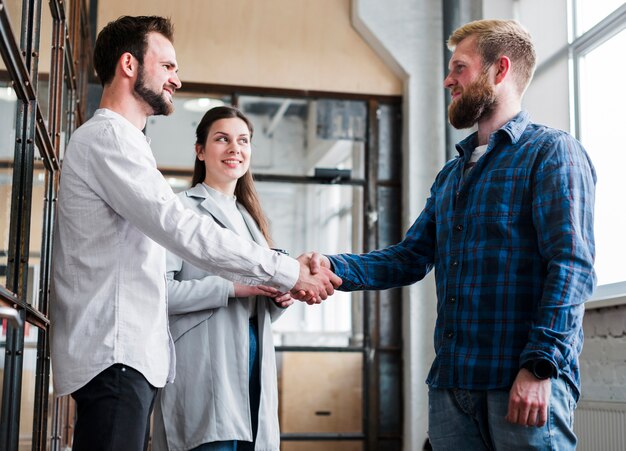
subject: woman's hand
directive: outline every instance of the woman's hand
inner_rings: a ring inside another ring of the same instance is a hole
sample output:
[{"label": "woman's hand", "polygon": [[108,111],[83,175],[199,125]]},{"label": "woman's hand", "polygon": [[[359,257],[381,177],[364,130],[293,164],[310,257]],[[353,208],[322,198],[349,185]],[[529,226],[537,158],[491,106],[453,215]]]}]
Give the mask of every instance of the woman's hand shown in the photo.
[{"label": "woman's hand", "polygon": [[278,290],[272,287],[262,285],[252,286],[243,285],[234,283],[234,289],[235,297],[265,296],[274,298],[282,294]]},{"label": "woman's hand", "polygon": [[287,292],[278,296],[273,299],[276,304],[277,305],[282,308],[286,308],[293,304],[294,300],[291,296],[291,292]]}]

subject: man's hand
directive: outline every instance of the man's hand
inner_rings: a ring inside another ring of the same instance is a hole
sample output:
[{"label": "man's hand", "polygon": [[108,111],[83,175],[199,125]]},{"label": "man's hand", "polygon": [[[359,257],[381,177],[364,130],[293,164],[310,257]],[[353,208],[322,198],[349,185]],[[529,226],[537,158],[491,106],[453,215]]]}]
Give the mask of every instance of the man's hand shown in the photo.
[{"label": "man's hand", "polygon": [[316,271],[314,274],[311,268],[313,255],[320,255],[318,254],[308,253],[310,254],[303,254],[297,258],[300,264],[300,275],[296,285],[292,288],[291,293],[294,298],[310,304],[320,303],[334,293],[334,289],[340,286],[342,282],[340,278],[330,271],[330,262],[326,268],[320,265],[320,269],[315,266]]},{"label": "man's hand", "polygon": [[547,414],[551,393],[551,379],[539,380],[528,370],[521,368],[512,386],[509,396],[508,412],[505,418],[508,422],[525,426],[535,426],[540,427],[544,426],[547,420]]},{"label": "man's hand", "polygon": [[317,274],[322,268],[326,268],[330,270],[331,268],[330,260],[324,255],[316,252],[310,252],[312,253],[303,254],[308,260],[309,267],[312,274]]}]

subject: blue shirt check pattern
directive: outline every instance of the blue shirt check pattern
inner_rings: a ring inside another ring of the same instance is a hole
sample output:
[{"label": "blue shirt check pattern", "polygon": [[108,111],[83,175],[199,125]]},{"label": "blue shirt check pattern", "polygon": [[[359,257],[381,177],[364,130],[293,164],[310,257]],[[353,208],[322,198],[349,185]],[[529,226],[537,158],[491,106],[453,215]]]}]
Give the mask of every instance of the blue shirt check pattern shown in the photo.
[{"label": "blue shirt check pattern", "polygon": [[362,255],[344,254],[329,256],[334,272],[344,280],[340,290],[376,290],[411,284],[421,279],[434,267],[437,287],[437,317],[434,339],[436,356],[427,379],[429,385],[440,388],[493,389],[510,387],[523,363],[537,358],[548,359],[572,385],[578,396],[580,387],[578,359],[583,343],[582,322],[585,301],[590,297],[595,286],[593,216],[596,175],[592,164],[582,145],[567,133],[530,122],[529,115],[523,111],[490,136],[487,151],[463,180],[463,169],[477,143],[475,132],[457,145],[459,156],[447,163],[437,176],[424,209],[401,243]]}]

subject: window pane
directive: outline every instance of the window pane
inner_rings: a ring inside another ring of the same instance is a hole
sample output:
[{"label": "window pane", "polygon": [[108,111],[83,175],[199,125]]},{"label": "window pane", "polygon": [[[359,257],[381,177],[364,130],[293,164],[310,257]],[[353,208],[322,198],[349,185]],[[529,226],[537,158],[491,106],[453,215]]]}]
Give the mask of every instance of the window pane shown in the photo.
[{"label": "window pane", "polygon": [[19,451],[30,451],[32,447],[33,423],[34,416],[36,377],[37,353],[37,345],[38,329],[27,323],[25,325],[24,352],[22,376],[22,386],[20,410],[19,437]]},{"label": "window pane", "polygon": [[0,406],[3,406],[2,401],[4,380],[5,366],[6,347],[7,327],[8,327],[6,319],[0,319]]},{"label": "window pane", "polygon": [[362,433],[362,373],[363,357],[361,353],[343,352],[277,352],[277,361],[279,380],[279,412],[280,428],[282,433]]},{"label": "window pane", "polygon": [[[360,252],[362,221],[362,188],[350,186],[300,184],[260,182],[256,184],[264,211],[268,218],[275,247],[285,249],[294,257],[308,251],[316,250],[323,253]],[[324,302],[320,305],[310,306],[296,301],[273,326],[277,344],[306,346],[343,346],[360,343],[361,315],[361,293],[336,292],[331,302]]]},{"label": "window pane", "polygon": [[626,44],[626,30],[611,39],[581,58],[581,101],[580,106],[581,140],[591,157],[597,171],[598,178],[596,196],[595,214],[596,262],[595,266],[598,276],[598,285],[626,281],[626,267],[623,262],[626,251],[626,241],[623,236],[623,232],[626,228],[626,210],[623,197],[626,190],[626,179],[623,174],[626,163],[626,153],[624,149],[626,138],[622,108],[626,101],[626,91],[615,88],[614,84],[607,82],[607,73],[622,73],[626,68],[626,60],[615,56],[621,54]]},{"label": "window pane", "polygon": [[6,286],[7,255],[9,247],[10,222],[13,166],[15,147],[15,123],[16,97],[14,91],[4,83],[0,83],[0,115],[3,119],[0,122],[0,285]]},{"label": "window pane", "polygon": [[[45,182],[46,172],[40,159],[35,159],[35,168],[33,173],[32,192],[31,217],[29,247],[28,277],[27,284],[27,302],[37,309],[40,308],[39,304],[40,272],[42,243],[43,223],[44,219],[45,195],[46,186]],[[39,151],[37,150],[37,156]]]},{"label": "window pane", "polygon": [[228,104],[230,97],[221,95],[211,95],[206,97],[192,96],[178,93],[174,99],[175,112],[170,116],[153,116],[149,118],[146,127],[146,134],[151,140],[151,147],[159,169],[178,169],[189,170],[193,169],[195,158],[195,135],[196,127],[207,110],[219,105]]},{"label": "window pane", "polygon": [[255,128],[252,144],[253,151],[252,166],[256,173],[282,174],[292,176],[314,176],[317,170],[330,169],[342,169],[350,172],[350,176],[357,179],[363,177],[364,144],[367,108],[365,102],[325,99],[321,100],[242,96],[239,101],[241,110],[249,117]]},{"label": "window pane", "polygon": [[600,1],[594,0],[577,0],[576,9],[576,14],[578,22],[577,27],[577,34],[579,36],[588,30],[625,3],[623,0],[604,0]]},{"label": "window pane", "polygon": [[[22,21],[22,0],[3,0],[3,5],[6,10],[8,14],[12,29],[15,40],[18,46],[20,46],[21,27]],[[0,58],[0,70],[5,70],[6,66],[4,60]]]}]

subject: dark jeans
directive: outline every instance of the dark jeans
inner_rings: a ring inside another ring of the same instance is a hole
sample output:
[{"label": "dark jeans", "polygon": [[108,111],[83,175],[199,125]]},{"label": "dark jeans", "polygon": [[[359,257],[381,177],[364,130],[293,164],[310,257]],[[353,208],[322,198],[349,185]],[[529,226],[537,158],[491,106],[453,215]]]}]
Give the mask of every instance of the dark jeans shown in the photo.
[{"label": "dark jeans", "polygon": [[150,418],[157,390],[145,378],[141,373],[130,367],[120,364],[115,364],[100,373],[87,384],[71,395],[76,402],[77,414],[72,451],[145,451],[148,445],[150,429]]},{"label": "dark jeans", "polygon": [[260,382],[260,367],[258,347],[258,327],[255,319],[250,321],[249,334],[249,389],[251,416],[253,436],[253,442],[237,441],[226,441],[207,443],[200,445],[191,451],[254,451],[258,427],[258,415],[260,400],[260,393],[261,389]]}]

